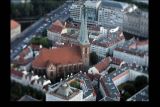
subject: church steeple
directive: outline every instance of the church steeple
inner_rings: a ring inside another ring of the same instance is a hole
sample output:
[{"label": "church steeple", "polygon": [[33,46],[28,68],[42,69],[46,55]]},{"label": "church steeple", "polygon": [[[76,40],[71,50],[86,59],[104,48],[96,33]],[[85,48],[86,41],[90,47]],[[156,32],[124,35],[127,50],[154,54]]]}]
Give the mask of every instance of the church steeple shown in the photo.
[{"label": "church steeple", "polygon": [[88,37],[87,24],[87,18],[86,14],[87,16],[84,4],[81,10],[81,24],[80,28],[79,43],[81,48],[81,52],[83,64],[85,69],[87,69],[89,66],[89,59],[90,49],[90,45]]},{"label": "church steeple", "polygon": [[90,44],[88,38],[87,24],[87,18],[86,14],[87,16],[86,11],[84,4],[83,7],[81,9],[81,24],[80,29],[79,42],[81,45],[85,45]]}]

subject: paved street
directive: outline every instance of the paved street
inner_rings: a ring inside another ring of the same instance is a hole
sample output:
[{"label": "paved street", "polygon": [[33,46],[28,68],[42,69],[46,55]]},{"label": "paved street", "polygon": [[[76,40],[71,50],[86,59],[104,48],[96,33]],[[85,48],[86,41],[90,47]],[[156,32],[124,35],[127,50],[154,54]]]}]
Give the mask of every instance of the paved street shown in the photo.
[{"label": "paved street", "polygon": [[11,60],[13,60],[22,50],[25,44],[26,45],[28,44],[25,41],[25,39],[31,40],[34,35],[36,36],[37,34],[41,33],[52,24],[52,22],[56,21],[57,19],[66,20],[69,16],[69,8],[71,4],[66,4],[66,3],[64,4],[58,8],[52,11],[46,15],[48,17],[43,17],[37,21],[29,27],[23,31],[20,35],[20,37],[15,40],[16,41],[11,42]]}]

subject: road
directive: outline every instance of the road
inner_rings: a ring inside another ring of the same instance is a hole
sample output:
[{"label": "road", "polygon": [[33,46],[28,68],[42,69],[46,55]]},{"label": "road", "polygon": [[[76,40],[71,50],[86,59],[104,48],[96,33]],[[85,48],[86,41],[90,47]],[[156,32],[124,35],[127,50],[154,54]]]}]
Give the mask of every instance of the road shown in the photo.
[{"label": "road", "polygon": [[18,38],[12,42],[11,43],[11,60],[12,60],[22,51],[23,47],[26,43],[27,46],[27,43],[23,40],[27,40],[27,39],[31,40],[33,38],[31,37],[35,37],[33,35],[37,36],[37,34],[44,32],[42,31],[48,28],[52,23],[53,22],[57,20],[57,19],[66,20],[68,17],[69,19],[69,8],[71,4],[72,3],[68,4],[64,3],[64,4],[60,6],[60,7],[55,10],[54,10],[47,14],[48,20],[46,20],[46,17],[43,17],[41,18],[37,21],[22,32],[19,36],[19,38]]}]

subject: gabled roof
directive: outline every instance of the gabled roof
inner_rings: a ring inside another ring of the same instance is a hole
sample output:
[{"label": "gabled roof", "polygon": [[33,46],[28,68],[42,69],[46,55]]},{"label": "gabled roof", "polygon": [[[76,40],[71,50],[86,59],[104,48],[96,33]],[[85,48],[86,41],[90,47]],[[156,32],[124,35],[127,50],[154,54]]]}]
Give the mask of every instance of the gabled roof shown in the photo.
[{"label": "gabled roof", "polygon": [[59,20],[57,20],[52,24],[54,25],[62,27],[64,27],[64,23]]},{"label": "gabled roof", "polygon": [[20,24],[14,20],[11,20],[10,22],[11,26],[10,24],[11,29],[14,29],[18,27],[19,25],[20,27]]},{"label": "gabled roof", "polygon": [[52,24],[48,30],[52,32],[59,33],[61,33],[63,28],[64,28],[64,26],[63,22],[59,21],[61,20],[57,20],[53,23]]},{"label": "gabled roof", "polygon": [[102,58],[101,62],[100,62],[97,64],[95,66],[99,72],[99,73],[106,69],[109,65],[111,61],[110,57],[107,57],[103,59]]},{"label": "gabled roof", "polygon": [[59,33],[59,35],[62,31],[63,27],[55,25],[52,25],[48,30],[55,33]]},{"label": "gabled roof", "polygon": [[40,52],[40,53],[35,59],[32,63],[32,66],[35,67],[47,67],[48,60],[50,62],[51,62],[56,65],[59,64],[72,64],[76,63],[81,62],[81,54],[80,47],[78,46],[71,46],[73,47],[69,46],[68,47],[66,46],[64,47],[52,49],[43,48]]}]

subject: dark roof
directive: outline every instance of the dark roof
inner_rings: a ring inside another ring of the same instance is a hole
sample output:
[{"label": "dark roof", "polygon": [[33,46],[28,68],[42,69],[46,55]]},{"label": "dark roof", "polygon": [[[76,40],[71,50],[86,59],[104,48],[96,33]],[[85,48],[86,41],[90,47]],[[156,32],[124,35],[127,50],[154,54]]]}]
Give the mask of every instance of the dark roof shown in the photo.
[{"label": "dark roof", "polygon": [[113,7],[117,8],[122,9],[126,8],[127,4],[128,3],[124,3],[115,1],[106,0],[102,0],[101,5],[104,6]]}]

